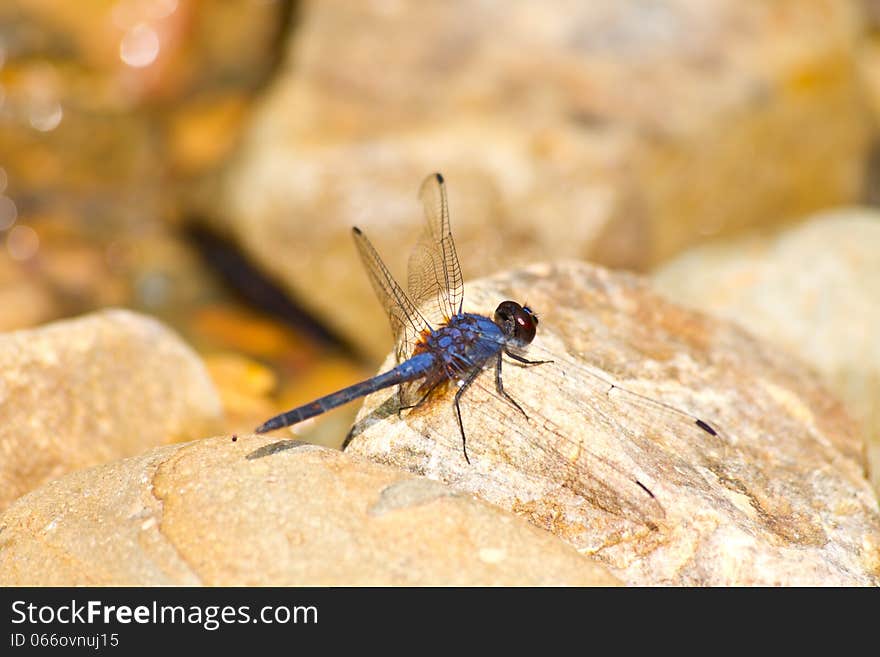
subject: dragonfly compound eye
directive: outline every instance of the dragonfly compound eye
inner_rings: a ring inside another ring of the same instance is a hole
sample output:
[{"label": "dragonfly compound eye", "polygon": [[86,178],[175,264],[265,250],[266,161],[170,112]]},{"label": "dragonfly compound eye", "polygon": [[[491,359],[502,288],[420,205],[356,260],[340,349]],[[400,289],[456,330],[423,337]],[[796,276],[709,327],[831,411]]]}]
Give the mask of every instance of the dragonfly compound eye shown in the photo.
[{"label": "dragonfly compound eye", "polygon": [[529,308],[521,306],[513,301],[503,301],[497,308],[495,312],[495,322],[501,327],[506,335],[515,339],[523,345],[531,343],[535,336],[537,323],[537,318]]}]

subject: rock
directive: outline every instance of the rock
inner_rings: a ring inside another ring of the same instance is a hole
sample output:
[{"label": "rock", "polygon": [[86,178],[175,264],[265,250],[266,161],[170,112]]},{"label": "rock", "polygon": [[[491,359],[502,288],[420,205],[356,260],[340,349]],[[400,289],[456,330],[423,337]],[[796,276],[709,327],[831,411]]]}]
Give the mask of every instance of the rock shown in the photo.
[{"label": "rock", "polygon": [[[500,299],[525,300],[540,316],[539,332],[527,355],[533,359],[550,359],[554,362],[522,368],[509,360],[503,367],[504,388],[526,412],[528,420],[495,392],[493,374],[485,372],[465,394],[462,409],[470,465],[466,461],[449,393],[398,417],[396,393],[382,390],[366,399],[346,452],[436,479],[517,513],[556,534],[631,585],[863,585],[880,583],[880,513],[864,471],[860,440],[843,408],[810,371],[770,343],[760,342],[735,325],[668,303],[637,277],[572,261],[551,265],[536,265],[465,286],[465,311],[492,313]],[[714,436],[697,425],[697,417],[717,430]],[[647,402],[645,395],[671,406]]]},{"label": "rock", "polygon": [[56,322],[39,328],[0,334],[0,509],[6,508],[14,499],[45,482],[70,471],[141,452],[155,445],[202,436],[219,428],[223,412],[216,392],[200,359],[175,334],[153,319],[123,310],[109,310],[75,319]]},{"label": "rock", "polygon": [[324,322],[379,359],[388,351],[387,333],[363,328],[384,323],[350,243],[350,226],[363,227],[395,272],[403,273],[411,237],[422,221],[414,194],[423,176],[438,169],[448,177],[455,232],[467,275],[474,276],[548,257],[580,257],[611,265],[644,268],[711,234],[734,232],[857,198],[869,139],[869,113],[859,88],[856,59],[861,23],[853,2],[800,0],[776,3],[688,0],[657,2],[484,2],[465,11],[454,4],[321,2],[302,2],[285,66],[251,121],[239,156],[221,182],[206,192],[204,215],[221,218],[250,256]]},{"label": "rock", "polygon": [[0,585],[296,585],[300,586],[405,585],[613,585],[618,581],[555,537],[493,507],[430,480],[417,478],[324,448],[261,436],[239,436],[236,443],[224,437],[158,448],[140,456],[73,473],[23,497],[0,517]]},{"label": "rock", "polygon": [[874,488],[880,492],[880,340],[880,257],[880,211],[866,208],[850,208],[822,213],[773,237],[758,236],[695,248],[663,266],[652,276],[656,287],[671,299],[735,321],[769,341],[784,347],[823,374],[833,391],[846,402],[853,416],[859,420],[867,445],[869,467]]}]

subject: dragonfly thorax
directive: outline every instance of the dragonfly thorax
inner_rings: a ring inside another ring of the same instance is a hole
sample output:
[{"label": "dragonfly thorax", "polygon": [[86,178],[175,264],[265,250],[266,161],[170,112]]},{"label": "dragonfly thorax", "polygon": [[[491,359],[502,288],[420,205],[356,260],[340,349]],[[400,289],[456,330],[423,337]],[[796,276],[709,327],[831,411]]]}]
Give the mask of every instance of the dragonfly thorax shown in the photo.
[{"label": "dragonfly thorax", "polygon": [[421,339],[414,349],[413,355],[427,352],[433,355],[436,363],[442,364],[442,369],[448,376],[469,371],[481,366],[505,347],[507,340],[501,327],[489,318],[481,315],[469,313],[461,313],[453,316],[445,323],[433,330],[424,332]]}]

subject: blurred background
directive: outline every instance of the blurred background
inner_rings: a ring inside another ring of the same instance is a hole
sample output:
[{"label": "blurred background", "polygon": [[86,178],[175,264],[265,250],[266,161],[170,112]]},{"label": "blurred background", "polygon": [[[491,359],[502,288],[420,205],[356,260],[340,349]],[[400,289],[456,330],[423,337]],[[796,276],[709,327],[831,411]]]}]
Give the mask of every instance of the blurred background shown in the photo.
[{"label": "blurred background", "polygon": [[[649,274],[673,297],[730,317],[798,352],[797,341],[824,320],[859,327],[856,337],[831,333],[800,355],[836,382],[869,432],[880,434],[880,363],[875,304],[880,285],[877,261],[852,250],[880,247],[880,219],[869,206],[880,201],[877,119],[880,108],[880,2],[873,0],[697,0],[492,1],[334,0],[1,0],[0,5],[0,332],[21,329],[115,305],[155,315],[179,332],[201,355],[222,397],[230,431],[248,431],[275,413],[372,374],[391,347],[391,335],[350,240],[350,226],[361,226],[403,282],[408,251],[423,219],[415,194],[425,174],[439,169],[447,178],[453,226],[466,279],[541,260],[579,258]],[[353,404],[302,430],[310,440],[338,447],[357,409]],[[776,299],[754,292],[774,284],[782,291],[814,270],[816,258],[839,258],[823,279],[802,283],[803,317],[786,308],[794,293],[780,291]],[[781,259],[776,257],[798,229],[824,225],[808,245]],[[849,312],[837,311],[838,286],[815,295],[821,283],[858,286]],[[741,299],[757,299],[765,315],[752,317]],[[851,352],[831,359],[824,350],[842,343]],[[800,322],[796,336],[777,325]]]}]

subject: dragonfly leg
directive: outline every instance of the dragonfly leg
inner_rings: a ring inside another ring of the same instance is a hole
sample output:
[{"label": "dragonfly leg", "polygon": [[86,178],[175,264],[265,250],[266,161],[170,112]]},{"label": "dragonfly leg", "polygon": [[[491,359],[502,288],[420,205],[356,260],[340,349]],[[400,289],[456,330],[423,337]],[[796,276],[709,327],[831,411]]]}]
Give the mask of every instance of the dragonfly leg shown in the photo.
[{"label": "dragonfly leg", "polygon": [[469,465],[471,463],[467,454],[466,441],[466,436],[463,424],[460,407],[460,400],[463,394],[481,372],[481,368],[474,368],[461,383],[454,397],[454,405],[462,439],[462,446],[465,459]]},{"label": "dragonfly leg", "polygon": [[526,365],[535,365],[552,363],[552,360],[541,360],[535,361],[529,360],[525,358],[514,353],[507,349],[505,349],[505,353],[514,360]]},{"label": "dragonfly leg", "polygon": [[504,390],[502,378],[502,354],[499,352],[496,359],[495,376],[496,388],[499,394],[503,397],[513,406],[522,413],[527,420],[528,416],[518,403]]},{"label": "dragonfly leg", "polygon": [[440,384],[445,381],[441,380],[436,383],[428,389],[428,390],[415,404],[405,405],[400,406],[397,411],[399,417],[402,411],[416,408],[422,405]]}]

